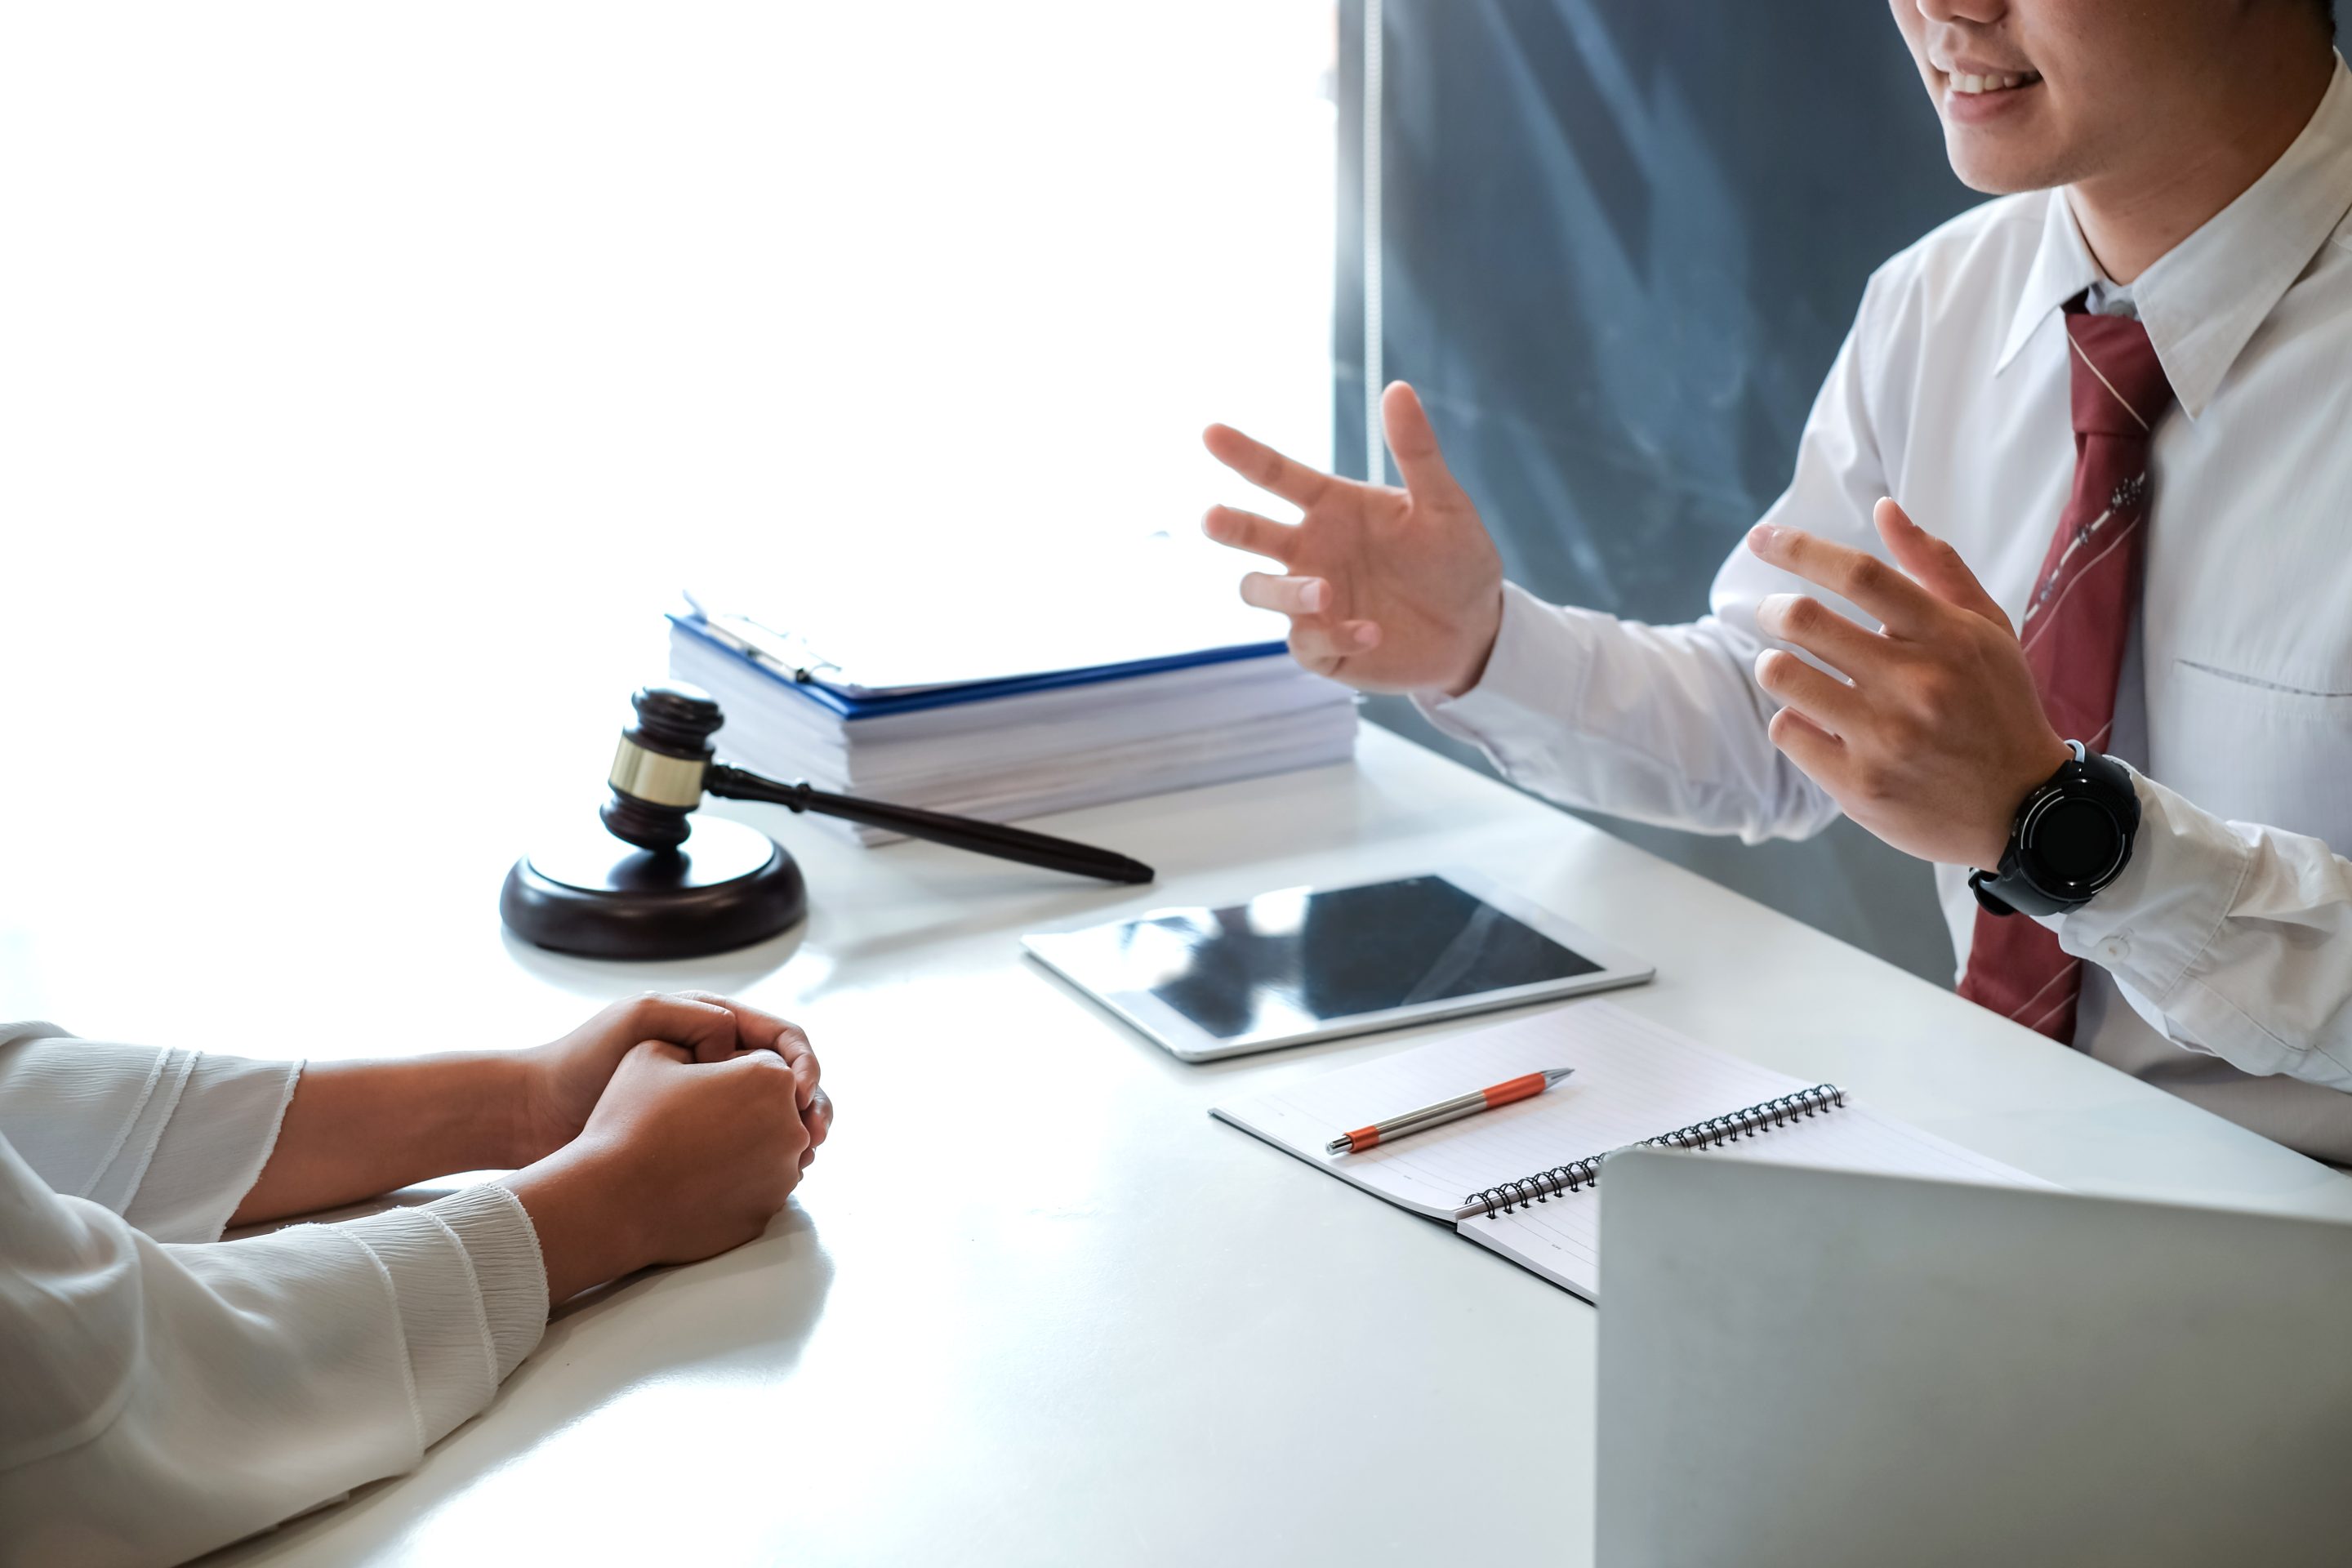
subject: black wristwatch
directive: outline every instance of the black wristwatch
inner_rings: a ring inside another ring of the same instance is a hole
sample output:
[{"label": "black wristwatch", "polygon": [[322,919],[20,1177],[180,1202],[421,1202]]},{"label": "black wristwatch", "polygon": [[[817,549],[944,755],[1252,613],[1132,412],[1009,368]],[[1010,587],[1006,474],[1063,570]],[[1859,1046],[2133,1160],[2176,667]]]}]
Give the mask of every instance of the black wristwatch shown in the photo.
[{"label": "black wristwatch", "polygon": [[1973,870],[1969,883],[1981,907],[1995,915],[2064,913],[2087,902],[2118,877],[2129,861],[2141,809],[2128,767],[2069,740],[2072,758],[2026,796],[2014,819],[2007,847],[1996,871]]}]

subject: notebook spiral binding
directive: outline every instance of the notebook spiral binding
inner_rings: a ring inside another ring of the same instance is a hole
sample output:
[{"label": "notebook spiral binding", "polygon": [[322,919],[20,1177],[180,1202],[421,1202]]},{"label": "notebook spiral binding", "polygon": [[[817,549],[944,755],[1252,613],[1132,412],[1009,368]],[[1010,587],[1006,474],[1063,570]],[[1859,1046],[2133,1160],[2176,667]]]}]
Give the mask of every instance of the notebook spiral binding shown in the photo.
[{"label": "notebook spiral binding", "polygon": [[[1844,1105],[1846,1093],[1835,1085],[1825,1083],[1629,1145],[1625,1148],[1658,1147],[1688,1150],[1718,1146],[1735,1138],[1767,1132],[1799,1119],[1822,1114]],[[1607,1153],[1591,1156],[1468,1195],[1463,1212],[1465,1217],[1515,1212],[1518,1206],[1548,1201],[1550,1196],[1596,1185]]]}]

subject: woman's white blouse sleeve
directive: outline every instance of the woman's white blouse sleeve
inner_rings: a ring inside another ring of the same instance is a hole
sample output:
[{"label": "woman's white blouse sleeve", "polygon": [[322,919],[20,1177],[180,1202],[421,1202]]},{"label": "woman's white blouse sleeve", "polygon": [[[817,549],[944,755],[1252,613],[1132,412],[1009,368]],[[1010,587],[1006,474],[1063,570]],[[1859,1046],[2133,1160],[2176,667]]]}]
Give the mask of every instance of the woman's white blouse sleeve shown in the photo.
[{"label": "woman's white blouse sleeve", "polygon": [[[529,1217],[507,1188],[480,1185],[430,1205],[231,1242],[167,1243],[134,1222],[143,1209],[185,1234],[215,1235],[265,1161],[291,1079],[277,1066],[89,1045],[47,1031],[0,1034],[0,1563],[174,1563],[416,1464],[426,1447],[477,1411],[540,1338],[547,1308],[543,1266]],[[65,1051],[88,1073],[55,1072]],[[219,1110],[224,1127],[182,1125]],[[260,1147],[237,1149],[231,1135],[242,1128]],[[93,1191],[66,1194],[48,1176]],[[22,1131],[38,1156],[13,1144]]]},{"label": "woman's white blouse sleeve", "polygon": [[47,1024],[0,1024],[0,1137],[5,1138],[51,1191],[100,1203],[158,1241],[216,1240],[266,1163],[303,1065],[78,1039]]}]

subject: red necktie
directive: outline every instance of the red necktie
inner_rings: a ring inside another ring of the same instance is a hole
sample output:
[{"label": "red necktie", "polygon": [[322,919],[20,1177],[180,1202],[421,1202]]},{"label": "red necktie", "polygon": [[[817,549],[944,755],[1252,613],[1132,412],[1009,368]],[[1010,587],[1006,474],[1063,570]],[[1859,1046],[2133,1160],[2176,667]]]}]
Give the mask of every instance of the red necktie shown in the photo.
[{"label": "red necktie", "polygon": [[[2171,391],[2144,326],[2135,319],[2080,313],[2078,300],[2064,317],[2072,362],[2071,399],[2077,458],[2073,489],[2019,629],[2046,716],[2061,735],[2099,751],[2108,743],[2126,637],[2138,597],[2148,495],[2147,455],[2151,431],[2171,402]],[[2061,1042],[2072,1043],[2082,976],[2080,961],[2064,953],[2053,932],[2022,913],[2001,917],[1979,910],[1960,994]]]}]

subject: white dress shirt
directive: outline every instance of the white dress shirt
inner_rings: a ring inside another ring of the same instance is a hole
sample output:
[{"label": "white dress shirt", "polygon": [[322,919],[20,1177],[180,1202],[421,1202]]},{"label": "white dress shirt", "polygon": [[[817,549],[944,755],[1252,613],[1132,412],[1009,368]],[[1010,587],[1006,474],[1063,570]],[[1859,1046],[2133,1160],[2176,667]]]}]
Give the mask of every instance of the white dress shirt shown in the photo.
[{"label": "white dress shirt", "polygon": [[478,1185],[428,1205],[224,1243],[216,1239],[267,1161],[302,1066],[88,1042],[38,1024],[0,1026],[0,1564],[170,1564],[225,1544],[418,1462],[423,1450],[476,1412],[541,1338],[548,1308],[543,1266],[530,1217],[504,1186]]},{"label": "white dress shirt", "polygon": [[[2135,765],[2145,816],[2121,878],[2084,908],[2047,921],[2086,968],[2076,1040],[2095,1056],[2308,1153],[2352,1163],[2352,867],[2330,847],[2352,847],[2352,76],[2340,57],[2321,105],[2287,153],[2231,205],[2104,303],[2143,320],[2178,400],[2154,433],[2144,584],[2110,737],[2077,737]],[[1870,513],[1883,494],[1954,544],[2014,622],[2021,615],[2068,495],[2074,461],[2063,302],[2104,280],[2062,191],[1995,199],[1952,220],[1878,269],[1809,419],[1790,485],[1767,518],[1884,555]],[[1768,740],[1775,702],[1754,683],[1758,602],[1776,591],[1818,592],[1740,549],[1717,574],[1709,616],[1686,626],[1647,626],[1507,591],[1503,626],[1481,684],[1462,698],[1422,702],[1442,729],[1477,742],[1514,779],[1562,801],[1647,822],[1758,839],[1816,833],[1839,808]],[[1964,970],[1978,910],[1960,867],[1937,867],[1938,894]]]}]

